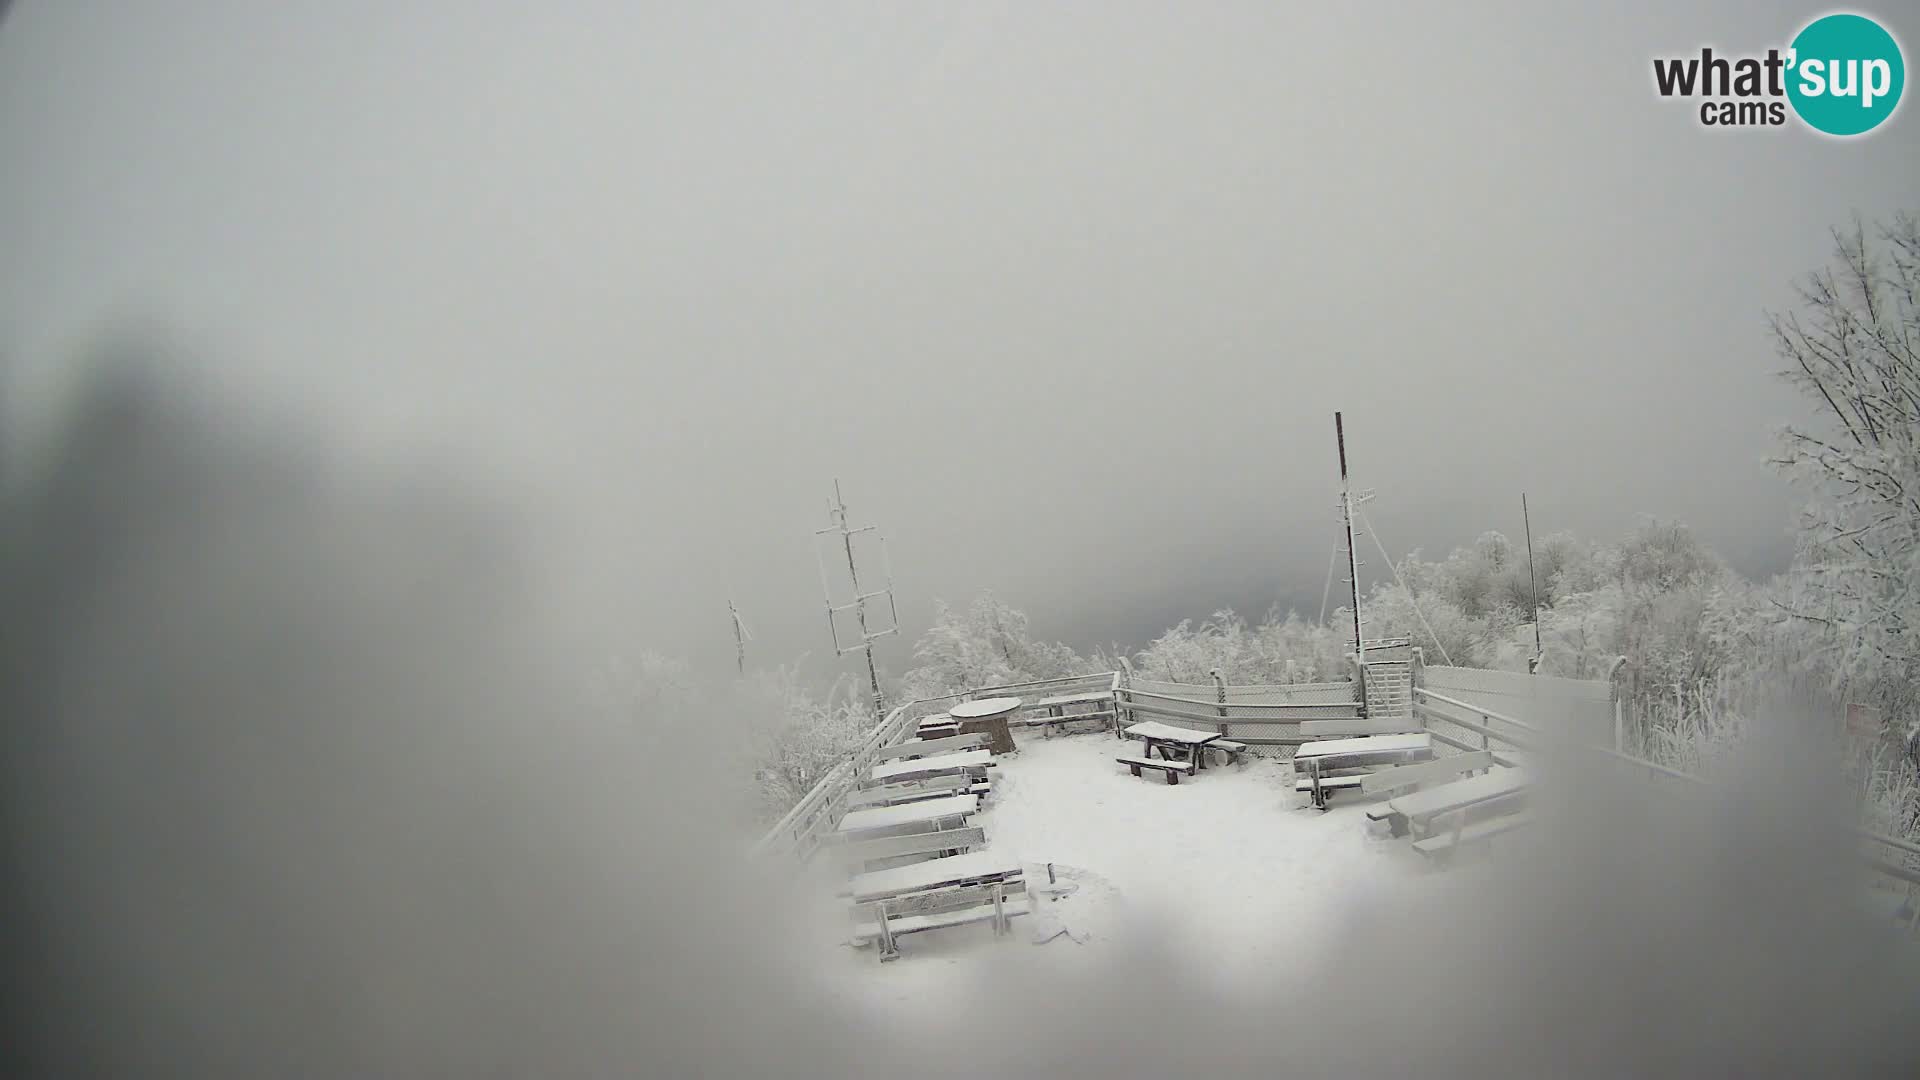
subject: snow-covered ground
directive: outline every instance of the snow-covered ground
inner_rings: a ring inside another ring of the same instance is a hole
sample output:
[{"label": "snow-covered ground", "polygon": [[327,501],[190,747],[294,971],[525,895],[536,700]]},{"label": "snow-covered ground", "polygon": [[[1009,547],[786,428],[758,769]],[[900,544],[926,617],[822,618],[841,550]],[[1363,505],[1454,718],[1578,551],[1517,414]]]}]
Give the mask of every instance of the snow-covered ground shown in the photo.
[{"label": "snow-covered ground", "polygon": [[[1346,793],[1327,814],[1311,810],[1293,790],[1290,763],[1254,757],[1242,765],[1210,768],[1173,786],[1152,775],[1137,778],[1113,759],[1125,746],[1106,734],[1023,739],[1019,752],[997,761],[992,798],[974,821],[986,829],[989,849],[1023,859],[1031,889],[1045,892],[1048,862],[1070,890],[1058,900],[1036,898],[1036,914],[1015,919],[1013,936],[996,941],[988,925],[965,926],[902,937],[900,961],[880,965],[871,949],[846,948],[823,921],[823,947],[836,950],[822,972],[831,993],[862,1009],[913,1011],[939,1001],[942,989],[981,980],[1005,981],[1032,965],[1055,969],[1134,947],[1144,924],[1163,937],[1157,944],[1204,957],[1223,980],[1237,981],[1316,959],[1313,946],[1367,895],[1389,889],[1428,888],[1436,881],[1406,843],[1371,833],[1358,794]],[[1043,945],[1032,941],[1057,929],[1067,931]]]}]

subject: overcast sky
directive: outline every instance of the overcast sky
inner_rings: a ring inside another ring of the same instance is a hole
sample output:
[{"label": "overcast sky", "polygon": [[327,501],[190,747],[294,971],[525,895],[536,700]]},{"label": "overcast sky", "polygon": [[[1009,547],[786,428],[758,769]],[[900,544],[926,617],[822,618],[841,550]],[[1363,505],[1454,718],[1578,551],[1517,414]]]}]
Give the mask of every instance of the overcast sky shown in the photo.
[{"label": "overcast sky", "polygon": [[[1055,638],[1136,645],[1177,618],[1286,600],[1316,613],[1337,526],[1332,412],[1346,411],[1352,464],[1390,548],[1438,553],[1490,527],[1518,536],[1524,489],[1536,529],[1616,538],[1645,513],[1682,518],[1750,573],[1784,566],[1794,496],[1764,464],[1775,426],[1805,411],[1778,381],[1762,313],[1792,302],[1792,280],[1827,257],[1831,224],[1915,206],[1920,130],[1912,102],[1871,138],[1840,143],[1801,130],[1714,132],[1652,90],[1651,57],[1781,45],[1816,9],[1797,5],[1361,5],[391,3],[19,2],[0,26],[0,349],[31,370],[27,401],[43,403],[102,325],[133,318],[172,327],[221,376],[266,387],[379,444],[482,444],[476,464],[538,499],[543,548],[602,593],[629,599],[631,640],[717,668],[732,660],[725,600],[737,598],[768,662],[828,649],[809,537],[838,475],[857,520],[885,528],[908,632],[924,627],[932,601],[994,589]],[[1913,62],[1920,15],[1883,8]],[[882,661],[907,667],[906,644],[888,643]]]}]

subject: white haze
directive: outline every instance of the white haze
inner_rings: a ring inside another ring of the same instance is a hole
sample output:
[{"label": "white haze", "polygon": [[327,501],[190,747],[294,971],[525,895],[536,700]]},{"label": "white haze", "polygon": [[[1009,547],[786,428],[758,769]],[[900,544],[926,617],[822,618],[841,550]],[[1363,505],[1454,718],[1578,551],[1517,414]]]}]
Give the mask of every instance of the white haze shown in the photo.
[{"label": "white haze", "polygon": [[1503,863],[1394,894],[1354,896],[1348,935],[1302,944],[1301,960],[1256,988],[1217,986],[1201,953],[1167,954],[1148,912],[1109,965],[1049,972],[1042,951],[1009,944],[1016,981],[958,987],[950,1019],[925,1032],[830,1006],[781,878],[741,862],[741,833],[724,826],[738,782],[699,747],[727,734],[723,718],[614,714],[583,705],[570,643],[583,613],[554,611],[528,558],[545,523],[461,468],[353,461],[291,417],[268,421],[171,379],[122,378],[104,382],[33,469],[10,454],[0,569],[9,869],[9,1075],[659,1075],[663,1076],[1134,1075],[1912,1075],[1920,1063],[1912,950],[1860,917],[1861,878],[1842,835],[1820,749],[1763,737],[1721,799],[1668,803],[1573,770],[1551,777],[1539,841]]},{"label": "white haze", "polygon": [[[1793,496],[1764,466],[1772,426],[1800,409],[1776,382],[1761,311],[1791,303],[1790,279],[1825,259],[1829,225],[1907,205],[1920,154],[1910,110],[1867,141],[1840,144],[1793,132],[1711,134],[1651,89],[1652,55],[1774,45],[1810,13],[1794,4],[1611,5],[1545,15],[1536,5],[861,5],[420,2],[102,4],[22,0],[0,30],[0,351],[35,376],[13,390],[30,413],[56,399],[104,318],[171,328],[225,381],[269,384],[364,444],[451,442],[498,482],[540,493],[540,557],[573,566],[588,599],[618,599],[599,634],[724,670],[731,660],[728,595],[748,614],[761,664],[827,650],[808,538],[837,475],[857,515],[890,534],[909,640],[939,597],[960,601],[989,586],[1074,646],[1128,642],[1226,604],[1255,615],[1276,597],[1314,611],[1334,536],[1331,412],[1345,409],[1360,481],[1381,491],[1372,514],[1394,548],[1439,552],[1493,526],[1518,534],[1518,494],[1530,493],[1535,529],[1618,537],[1644,512],[1680,518],[1751,573],[1783,565]],[[886,644],[882,662],[908,667],[905,644]]]}]

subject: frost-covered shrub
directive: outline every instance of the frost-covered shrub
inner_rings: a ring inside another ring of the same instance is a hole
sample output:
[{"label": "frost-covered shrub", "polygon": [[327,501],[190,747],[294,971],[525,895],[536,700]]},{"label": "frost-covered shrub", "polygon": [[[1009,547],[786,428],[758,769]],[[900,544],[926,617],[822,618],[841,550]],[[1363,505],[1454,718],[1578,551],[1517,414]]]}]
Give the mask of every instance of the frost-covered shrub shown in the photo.
[{"label": "frost-covered shrub", "polygon": [[962,612],[936,599],[934,621],[916,644],[913,653],[918,664],[901,679],[901,695],[907,700],[936,697],[982,687],[1068,677],[1102,669],[1062,644],[1037,641],[1030,634],[1028,616],[985,592]]},{"label": "frost-covered shrub", "polygon": [[755,727],[757,809],[763,818],[775,819],[802,799],[833,767],[851,758],[876,723],[871,703],[853,679],[842,678],[821,698],[806,690],[790,668],[755,676],[737,694],[742,715],[750,717]]},{"label": "frost-covered shrub", "polygon": [[1257,627],[1249,626],[1244,618],[1229,610],[1222,610],[1197,627],[1184,620],[1141,650],[1135,661],[1136,673],[1147,679],[1204,685],[1210,682],[1215,669],[1229,685],[1260,685],[1328,681],[1345,675],[1347,645],[1333,627],[1312,624],[1291,613],[1282,618],[1273,610]]}]

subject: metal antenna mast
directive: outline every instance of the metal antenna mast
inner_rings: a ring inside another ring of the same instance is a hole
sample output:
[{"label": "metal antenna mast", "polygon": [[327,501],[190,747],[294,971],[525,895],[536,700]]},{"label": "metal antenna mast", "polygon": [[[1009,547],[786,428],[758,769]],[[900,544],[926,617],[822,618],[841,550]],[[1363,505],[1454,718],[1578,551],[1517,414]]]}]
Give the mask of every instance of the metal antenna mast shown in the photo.
[{"label": "metal antenna mast", "polygon": [[1523,491],[1522,496],[1523,520],[1528,554],[1529,576],[1532,610],[1532,618],[1536,641],[1536,651],[1529,664],[1529,674],[1537,673],[1537,669],[1543,657],[1543,650],[1539,617],[1539,604],[1530,527],[1526,496]]},{"label": "metal antenna mast", "polygon": [[1323,601],[1319,619],[1319,624],[1324,624],[1326,620],[1328,603],[1330,596],[1330,592],[1338,559],[1339,550],[1337,546],[1330,553],[1329,568],[1325,583],[1323,587]]},{"label": "metal antenna mast", "polygon": [[[1355,661],[1364,661],[1361,612],[1357,568],[1359,564],[1354,539],[1354,509],[1356,500],[1350,484],[1344,437],[1342,414],[1337,410],[1335,415],[1341,484],[1341,506],[1346,538],[1346,552],[1348,556],[1355,641]],[[1366,495],[1359,497],[1363,502]]]},{"label": "metal antenna mast", "polygon": [[743,675],[746,655],[745,648],[745,643],[753,639],[733,601],[729,598],[728,605],[736,639],[737,665],[739,673]]},{"label": "metal antenna mast", "polygon": [[[836,477],[833,497],[828,506],[831,525],[815,532],[815,536],[838,535],[847,563],[853,598],[845,604],[835,605],[819,541],[815,542],[830,629],[837,656],[857,651],[865,651],[876,716],[885,716],[885,702],[873,656],[873,643],[876,639],[898,633],[897,607],[894,600],[890,564],[884,536],[879,537],[886,580],[885,588],[865,593],[861,593],[852,540],[855,535],[876,530],[877,526],[849,527],[846,507]],[[874,632],[869,625],[867,601],[885,596],[892,624],[885,629]],[[854,612],[860,635],[859,644],[842,646],[836,614],[848,610]]]}]

